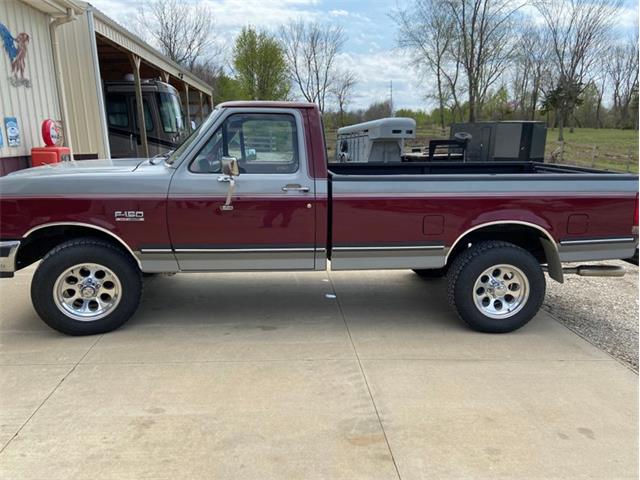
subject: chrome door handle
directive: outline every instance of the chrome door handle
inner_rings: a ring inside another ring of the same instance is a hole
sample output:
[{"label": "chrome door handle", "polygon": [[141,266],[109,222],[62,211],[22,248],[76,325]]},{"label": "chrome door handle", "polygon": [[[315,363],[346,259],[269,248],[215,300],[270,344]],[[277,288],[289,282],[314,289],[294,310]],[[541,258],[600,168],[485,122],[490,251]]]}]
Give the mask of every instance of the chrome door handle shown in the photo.
[{"label": "chrome door handle", "polygon": [[282,191],[286,192],[290,191],[309,192],[310,188],[306,186],[302,186],[298,184],[288,184],[283,187],[282,186]]}]

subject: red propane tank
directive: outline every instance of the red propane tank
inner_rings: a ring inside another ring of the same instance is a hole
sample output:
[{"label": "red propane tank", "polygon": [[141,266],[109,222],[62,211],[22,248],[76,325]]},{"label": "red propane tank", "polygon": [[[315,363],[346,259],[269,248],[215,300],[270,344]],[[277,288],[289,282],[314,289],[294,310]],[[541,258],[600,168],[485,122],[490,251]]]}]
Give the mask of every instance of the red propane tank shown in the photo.
[{"label": "red propane tank", "polygon": [[69,147],[45,146],[47,147],[35,147],[31,149],[31,161],[32,167],[55,163],[62,161],[70,160],[70,151]]},{"label": "red propane tank", "polygon": [[44,147],[35,147],[31,149],[31,163],[33,167],[70,160],[70,148],[56,145],[61,141],[59,126],[52,119],[47,119],[42,122],[41,129],[42,136],[46,146]]}]

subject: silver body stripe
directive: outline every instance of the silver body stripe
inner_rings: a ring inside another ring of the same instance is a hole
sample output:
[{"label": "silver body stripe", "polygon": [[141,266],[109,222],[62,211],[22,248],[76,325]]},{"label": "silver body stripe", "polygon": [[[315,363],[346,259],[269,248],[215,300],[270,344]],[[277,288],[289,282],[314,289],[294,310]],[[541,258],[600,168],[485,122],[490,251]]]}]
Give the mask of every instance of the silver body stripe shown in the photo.
[{"label": "silver body stripe", "polygon": [[412,250],[441,250],[445,248],[444,245],[440,245],[424,246],[420,245],[418,246],[366,246],[344,247],[333,247],[332,250],[335,251],[389,251]]},{"label": "silver body stripe", "polygon": [[175,249],[175,253],[258,253],[281,252],[314,252],[315,248],[194,248],[192,249]]},{"label": "silver body stripe", "polygon": [[616,238],[596,239],[574,240],[564,240],[559,243],[562,245],[580,245],[597,244],[616,243],[633,242],[636,240],[631,237],[626,237],[624,238]]}]

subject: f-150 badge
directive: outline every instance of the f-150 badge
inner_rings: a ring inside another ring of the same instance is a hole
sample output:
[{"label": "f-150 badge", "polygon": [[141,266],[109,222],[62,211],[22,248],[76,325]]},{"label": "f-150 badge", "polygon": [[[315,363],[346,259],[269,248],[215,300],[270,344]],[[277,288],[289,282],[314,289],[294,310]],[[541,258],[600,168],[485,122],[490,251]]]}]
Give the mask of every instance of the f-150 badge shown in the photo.
[{"label": "f-150 badge", "polygon": [[135,221],[140,222],[144,221],[144,211],[114,211],[115,221]]}]

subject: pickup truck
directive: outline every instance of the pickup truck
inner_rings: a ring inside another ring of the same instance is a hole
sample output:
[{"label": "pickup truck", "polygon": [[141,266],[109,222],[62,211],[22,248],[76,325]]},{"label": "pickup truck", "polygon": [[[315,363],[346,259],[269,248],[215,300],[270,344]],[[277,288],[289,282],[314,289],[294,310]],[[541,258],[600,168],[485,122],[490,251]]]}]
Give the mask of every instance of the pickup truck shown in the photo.
[{"label": "pickup truck", "polygon": [[447,276],[449,300],[460,317],[472,328],[484,332],[510,332],[526,324],[539,310],[545,294],[545,274],[561,283],[565,274],[620,276],[620,268],[600,266],[563,267],[562,263],[632,258],[638,245],[638,176],[536,162],[453,163],[389,161],[375,164],[328,164],[320,112],[313,104],[281,102],[223,102],[173,153],[148,159],[75,161],[18,171],[0,179],[0,276],[12,277],[14,272],[41,260],[32,278],[31,295],[35,310],[50,327],[71,335],[103,333],[119,327],[133,315],[141,298],[144,274],[190,272],[392,269],[412,269],[423,276]]}]

